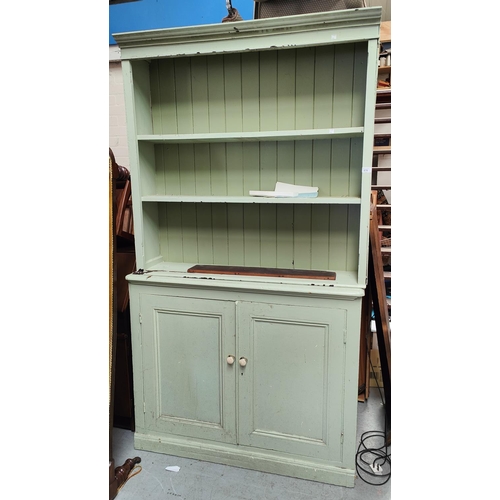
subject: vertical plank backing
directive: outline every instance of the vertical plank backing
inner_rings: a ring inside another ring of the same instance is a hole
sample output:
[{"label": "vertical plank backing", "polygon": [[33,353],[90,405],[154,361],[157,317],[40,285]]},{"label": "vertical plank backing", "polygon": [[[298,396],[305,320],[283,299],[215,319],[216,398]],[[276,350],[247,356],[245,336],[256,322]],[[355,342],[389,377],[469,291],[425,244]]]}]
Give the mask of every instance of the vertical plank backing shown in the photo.
[{"label": "vertical plank backing", "polygon": [[213,234],[212,227],[214,222],[212,209],[213,205],[202,203],[195,204],[196,210],[196,230],[198,254],[198,260],[191,262],[195,262],[209,264],[214,264]]},{"label": "vertical plank backing", "polygon": [[348,190],[349,196],[361,196],[361,183],[363,160],[363,138],[352,138],[350,141],[350,159],[349,180],[349,185]]},{"label": "vertical plank backing", "polygon": [[242,102],[242,130],[246,132],[258,131],[260,122],[259,109],[258,105],[260,93],[259,83],[260,79],[259,56],[260,55],[256,52],[242,54],[241,59],[242,63],[241,74]]},{"label": "vertical plank backing", "polygon": [[180,203],[181,211],[181,224],[183,247],[183,262],[199,262],[199,255],[197,241],[197,221],[196,204]]},{"label": "vertical plank backing", "polygon": [[315,48],[306,48],[297,51],[296,66],[296,92],[295,96],[296,102],[296,114],[295,125],[297,129],[311,129],[313,126],[313,117],[312,112],[314,108],[314,94]]},{"label": "vertical plank backing", "polygon": [[331,166],[331,179],[330,190],[331,196],[341,196],[348,192],[349,185],[350,165],[350,148],[351,139],[337,139],[332,141],[331,148],[331,152],[332,160],[330,164]]},{"label": "vertical plank backing", "polygon": [[224,86],[224,60],[222,55],[214,55],[210,57],[210,61],[207,72],[208,98],[209,120],[209,129],[210,133],[223,132],[227,130],[225,119]]},{"label": "vertical plank backing", "polygon": [[176,99],[175,99],[177,114],[177,133],[184,134],[193,133],[193,115],[192,92],[191,63],[189,59],[185,58],[177,58],[174,61]]},{"label": "vertical plank backing", "polygon": [[178,203],[171,203],[167,204],[163,204],[161,212],[162,216],[160,220],[161,224],[161,239],[162,253],[165,261],[176,262],[182,262],[184,257],[182,232],[181,227],[181,205]]},{"label": "vertical plank backing", "polygon": [[161,91],[160,65],[159,61],[152,61],[150,64],[150,83],[151,103],[152,133],[157,134],[162,133],[162,115],[164,112],[162,108]]},{"label": "vertical plank backing", "polygon": [[277,141],[276,156],[276,166],[277,172],[276,176],[278,181],[294,184],[295,182],[295,166],[294,143],[287,141]]},{"label": "vertical plank backing", "polygon": [[194,146],[191,144],[180,144],[179,147],[180,182],[181,194],[186,195],[195,195],[195,169]]},{"label": "vertical plank backing", "polygon": [[209,121],[208,80],[207,57],[200,57],[191,58],[191,75],[193,120],[193,133],[205,133],[209,132]]},{"label": "vertical plank backing", "polygon": [[311,269],[356,270],[359,227],[356,218],[359,214],[350,215],[350,210],[359,211],[359,207],[316,205],[286,205],[258,204],[244,205],[167,203],[160,205],[161,249],[163,260],[175,262],[198,262],[210,264],[258,266]]},{"label": "vertical plank backing", "polygon": [[277,130],[289,130],[295,128],[295,79],[296,51],[288,49],[277,51]]},{"label": "vertical plank backing", "polygon": [[330,260],[329,267],[331,269],[347,270],[346,258],[347,246],[348,216],[348,207],[341,205],[335,205],[330,208],[329,230],[328,234],[329,238]]},{"label": "vertical plank backing", "polygon": [[311,207],[311,269],[316,269],[321,270],[330,269],[329,264],[329,238],[328,233],[330,221],[330,207],[327,205],[317,205]]},{"label": "vertical plank backing", "polygon": [[208,153],[209,157],[211,184],[211,194],[216,196],[219,195],[228,195],[232,191],[228,191],[227,172],[227,160],[225,144],[221,143],[214,143],[209,145],[209,151]]},{"label": "vertical plank backing", "polygon": [[156,74],[158,80],[154,83],[157,90],[157,98],[152,99],[152,109],[159,108],[159,122],[154,124],[155,133],[165,134],[178,132],[177,125],[176,88],[174,61],[171,59],[166,59],[155,63],[158,64],[158,70]]},{"label": "vertical plank backing", "polygon": [[249,205],[243,205],[243,223],[244,245],[244,265],[249,266],[261,266],[260,243],[260,239],[259,235],[260,229],[260,216],[259,206],[256,204],[251,204]]},{"label": "vertical plank backing", "polygon": [[277,211],[275,205],[258,205],[260,214],[260,252],[261,256],[260,261],[260,265],[264,267],[277,267]]},{"label": "vertical plank backing", "polygon": [[353,85],[352,92],[353,96],[352,109],[352,122],[353,126],[358,126],[364,124],[364,122],[366,87],[367,61],[368,51],[366,42],[361,42],[354,45],[354,62]]},{"label": "vertical plank backing", "polygon": [[311,185],[319,187],[319,196],[330,196],[331,174],[331,141],[325,140],[314,140],[312,143],[313,150],[312,155],[312,172]]},{"label": "vertical plank backing", "polygon": [[260,148],[260,172],[259,176],[260,180],[259,184],[259,188],[265,190],[273,190],[277,180],[277,142],[268,142],[266,141],[261,143]]},{"label": "vertical plank backing", "polygon": [[293,234],[294,254],[294,264],[296,268],[311,269],[311,207],[304,205],[296,205],[293,207],[294,219],[294,230]]},{"label": "vertical plank backing", "polygon": [[193,147],[194,151],[195,185],[195,194],[200,195],[211,195],[211,176],[210,153],[209,144],[203,143],[201,144],[195,144]]},{"label": "vertical plank backing", "polygon": [[340,44],[335,47],[335,61],[333,81],[334,82],[333,113],[332,127],[346,127],[353,126],[352,119],[352,96],[354,65],[354,54],[352,46],[347,44]]},{"label": "vertical plank backing", "polygon": [[151,99],[151,88],[149,66],[147,61],[134,61],[131,65],[132,76],[133,80],[133,105],[135,116],[136,134],[148,134],[152,132],[152,128],[151,109],[150,105]]},{"label": "vertical plank backing", "polygon": [[243,147],[242,143],[226,143],[226,169],[227,173],[226,178],[228,193],[241,195],[243,187]]},{"label": "vertical plank backing", "polygon": [[277,130],[278,125],[277,116],[278,112],[277,99],[277,51],[265,51],[260,53],[260,68],[259,72],[260,94],[259,104],[260,124],[260,131]]},{"label": "vertical plank backing", "polygon": [[248,195],[250,190],[259,189],[261,185],[260,178],[260,150],[261,144],[248,142],[243,144],[243,163],[242,161],[243,168],[242,172],[243,184],[243,193],[234,193],[237,194]]},{"label": "vertical plank backing", "polygon": [[228,211],[227,221],[228,229],[228,265],[245,265],[244,256],[244,236],[243,232],[244,228],[244,223],[243,204],[233,204]]},{"label": "vertical plank backing", "polygon": [[144,254],[144,265],[150,265],[150,263],[159,259],[160,253],[160,247],[158,231],[159,216],[158,211],[158,206],[155,204],[144,204],[142,212],[142,225],[144,244],[143,248]]},{"label": "vertical plank backing", "polygon": [[277,238],[276,248],[277,262],[277,267],[284,268],[294,268],[294,252],[293,229],[294,224],[293,215],[293,208],[289,205],[278,205],[277,208],[276,232]]},{"label": "vertical plank backing", "polygon": [[313,141],[295,141],[295,183],[299,185],[312,185],[312,171],[313,145]]},{"label": "vertical plank backing", "polygon": [[214,264],[221,265],[229,265],[229,255],[228,218],[228,209],[227,205],[221,204],[212,204],[212,235],[214,259],[213,258]]},{"label": "vertical plank backing", "polygon": [[156,180],[155,182],[156,186],[156,194],[165,194],[166,184],[166,172],[164,167],[165,163],[164,155],[165,149],[160,145],[154,145],[155,166],[156,170],[155,176]]},{"label": "vertical plank backing", "polygon": [[242,130],[242,99],[241,66],[241,58],[240,54],[228,54],[224,56],[224,88],[225,110],[225,120],[227,131],[236,132]]},{"label": "vertical plank backing", "polygon": [[181,172],[179,154],[179,145],[175,144],[168,144],[161,146],[163,153],[163,161],[161,165],[165,181],[164,182],[164,192],[168,195],[181,195]]},{"label": "vertical plank backing", "polygon": [[333,108],[333,90],[334,58],[333,56],[334,50],[333,46],[322,46],[316,48],[315,55],[315,70],[314,93],[314,122],[313,124],[315,128],[331,128],[333,122],[332,118]]},{"label": "vertical plank backing", "polygon": [[351,205],[347,207],[348,209],[348,223],[347,238],[346,261],[346,270],[355,271],[358,269],[359,257],[359,245],[360,231],[359,227],[360,213],[361,208],[360,205]]},{"label": "vertical plank backing", "polygon": [[147,143],[138,143],[138,160],[141,164],[141,168],[139,181],[141,186],[141,191],[143,195],[156,194],[157,188],[156,183],[155,149],[153,144]]}]

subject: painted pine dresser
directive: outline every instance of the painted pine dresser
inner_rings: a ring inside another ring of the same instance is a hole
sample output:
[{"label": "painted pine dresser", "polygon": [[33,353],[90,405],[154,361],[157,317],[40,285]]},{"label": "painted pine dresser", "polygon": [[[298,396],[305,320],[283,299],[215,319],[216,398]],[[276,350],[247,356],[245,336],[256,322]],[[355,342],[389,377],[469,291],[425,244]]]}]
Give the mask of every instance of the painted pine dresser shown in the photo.
[{"label": "painted pine dresser", "polygon": [[[120,47],[125,89],[137,264],[138,272],[127,276],[130,292],[136,429],[134,439],[136,448],[352,487],[355,479],[358,361],[361,302],[366,287],[370,190],[378,45],[381,11],[378,7],[228,23],[117,34],[113,35]],[[249,196],[252,190],[274,191],[276,182],[318,187],[318,197]],[[200,273],[191,272],[196,265],[217,266]]]}]

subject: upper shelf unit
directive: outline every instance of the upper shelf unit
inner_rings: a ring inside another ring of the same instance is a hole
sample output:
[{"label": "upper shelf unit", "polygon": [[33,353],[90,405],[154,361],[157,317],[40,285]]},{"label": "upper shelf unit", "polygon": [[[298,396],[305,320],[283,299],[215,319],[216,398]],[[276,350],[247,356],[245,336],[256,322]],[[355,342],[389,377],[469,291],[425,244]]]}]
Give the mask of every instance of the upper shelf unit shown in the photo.
[{"label": "upper shelf unit", "polygon": [[[124,79],[138,268],[167,270],[183,263],[330,270],[355,277],[348,282],[364,289],[366,278],[367,248],[378,43],[381,9],[377,7],[210,25],[119,34],[113,35],[120,46]],[[249,196],[250,190],[272,191],[277,182],[319,187],[317,198],[265,198]]]}]

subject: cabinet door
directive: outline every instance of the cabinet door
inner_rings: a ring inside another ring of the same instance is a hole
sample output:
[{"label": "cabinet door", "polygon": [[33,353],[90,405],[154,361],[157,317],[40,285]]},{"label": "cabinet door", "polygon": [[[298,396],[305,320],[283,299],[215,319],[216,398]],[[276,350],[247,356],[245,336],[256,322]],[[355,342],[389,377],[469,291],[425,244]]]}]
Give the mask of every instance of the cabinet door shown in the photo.
[{"label": "cabinet door", "polygon": [[226,362],[228,355],[235,355],[234,302],[148,294],[142,294],[140,298],[145,411],[145,430],[156,432],[233,443],[235,439],[235,386],[236,364],[231,365]]},{"label": "cabinet door", "polygon": [[345,362],[344,335],[347,319],[347,310],[333,306],[329,308],[238,302],[237,307],[238,322],[240,326],[238,356],[248,358],[245,368],[238,365],[239,401],[239,444],[314,458],[342,462],[343,400],[344,366]]}]

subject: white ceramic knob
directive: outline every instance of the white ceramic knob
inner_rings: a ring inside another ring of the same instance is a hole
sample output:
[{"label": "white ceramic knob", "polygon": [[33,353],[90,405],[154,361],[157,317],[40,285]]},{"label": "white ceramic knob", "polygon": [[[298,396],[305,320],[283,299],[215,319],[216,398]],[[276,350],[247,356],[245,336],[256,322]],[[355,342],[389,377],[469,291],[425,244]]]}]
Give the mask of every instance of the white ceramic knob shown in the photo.
[{"label": "white ceramic knob", "polygon": [[239,364],[241,367],[245,367],[247,363],[247,359],[245,357],[241,357],[239,360]]},{"label": "white ceramic knob", "polygon": [[227,364],[232,365],[233,365],[235,361],[235,357],[233,355],[229,355],[227,358]]}]

